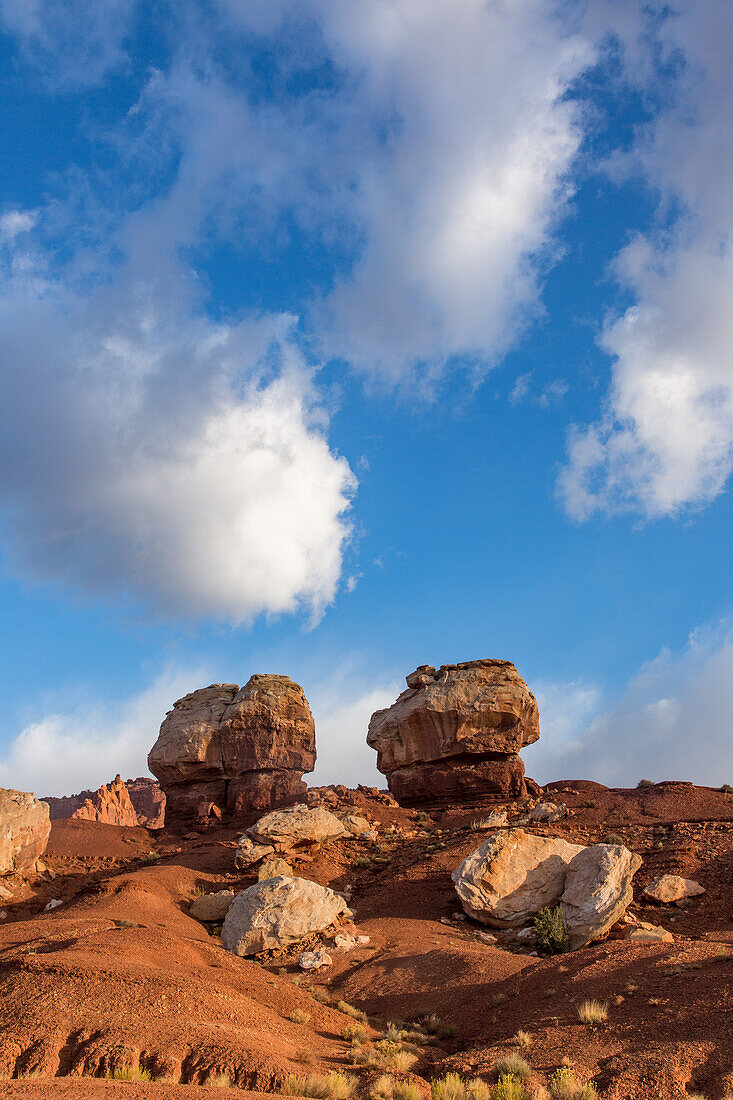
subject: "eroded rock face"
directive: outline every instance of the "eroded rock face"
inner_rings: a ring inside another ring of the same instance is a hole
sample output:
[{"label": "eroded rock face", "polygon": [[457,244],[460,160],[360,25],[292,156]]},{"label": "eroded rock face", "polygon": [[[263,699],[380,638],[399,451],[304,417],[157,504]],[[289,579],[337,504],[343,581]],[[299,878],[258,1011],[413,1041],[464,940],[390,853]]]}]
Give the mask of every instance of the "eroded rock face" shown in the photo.
[{"label": "eroded rock face", "polygon": [[140,777],[126,780],[126,786],[131,801],[136,811],[139,825],[152,829],[159,829],[163,827],[165,818],[165,796],[159,784],[154,780],[148,777]]},{"label": "eroded rock face", "polygon": [[439,670],[423,665],[406,678],[408,687],[391,707],[373,713],[366,742],[378,752],[377,766],[387,777],[390,790],[402,804],[417,804],[439,798],[467,800],[489,795],[511,798],[525,795],[524,766],[517,752],[540,738],[537,702],[511,661],[486,659],[442,666]]},{"label": "eroded rock face", "polygon": [[50,816],[48,804],[29,793],[0,788],[0,875],[28,872],[45,851],[50,833]]},{"label": "eroded rock face", "polygon": [[78,794],[59,798],[49,797],[45,800],[49,804],[51,820],[67,819],[86,820],[126,827],[136,827],[139,822],[137,812],[130,798],[127,786],[119,774],[108,784],[103,784],[95,791],[83,791]]},{"label": "eroded rock face", "polygon": [[279,876],[261,881],[238,894],[228,911],[222,929],[221,937],[223,948],[237,955],[245,956],[290,945],[296,943],[312,933],[322,931],[330,927],[342,913],[348,913],[346,902],[335,892],[312,881],[295,877]]},{"label": "eroded rock face", "polygon": [[452,877],[464,910],[475,919],[494,927],[517,927],[528,924],[542,907],[562,906],[573,949],[601,938],[622,917],[633,898],[632,877],[641,865],[641,857],[620,845],[597,844],[588,847],[572,844],[558,838],[540,837],[515,827],[492,835],[455,870]]},{"label": "eroded rock face", "polygon": [[200,689],[177,701],[162,723],[159,736],[148,757],[149,768],[158,778],[167,798],[167,822],[177,824],[223,820],[293,802],[306,794],[302,774],[313,769],[315,762],[315,728],[310,708],[301,687],[283,675],[253,675],[241,690],[236,684],[219,684]]}]

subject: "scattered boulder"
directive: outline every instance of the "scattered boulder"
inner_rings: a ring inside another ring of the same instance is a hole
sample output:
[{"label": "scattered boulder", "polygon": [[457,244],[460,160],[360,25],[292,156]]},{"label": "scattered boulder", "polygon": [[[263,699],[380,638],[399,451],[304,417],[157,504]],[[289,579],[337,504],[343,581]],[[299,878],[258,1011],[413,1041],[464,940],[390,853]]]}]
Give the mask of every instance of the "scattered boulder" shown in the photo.
[{"label": "scattered boulder", "polygon": [[302,953],[298,959],[298,963],[301,969],[308,971],[321,969],[322,967],[332,965],[333,959],[323,948]]},{"label": "scattered boulder", "polygon": [[353,949],[357,944],[356,937],[350,933],[344,932],[338,932],[334,938],[334,945],[341,950],[347,951]]},{"label": "scattered boulder", "polygon": [[674,938],[671,932],[657,925],[642,921],[635,927],[630,928],[624,935],[624,939],[631,942],[672,942]]},{"label": "scattered boulder", "polygon": [[44,912],[48,912],[53,910],[63,904],[63,899],[52,899],[46,904],[44,908]]},{"label": "scattered boulder", "polygon": [[157,776],[167,797],[167,824],[215,822],[291,803],[307,793],[302,774],[312,770],[316,760],[314,720],[302,688],[286,676],[257,674],[241,689],[235,684],[216,684],[196,691],[178,700],[161,725],[159,736],[148,757],[149,769]]},{"label": "scattered boulder", "polygon": [[465,912],[485,924],[501,928],[520,927],[533,920],[540,908],[562,905],[569,932],[571,949],[602,937],[624,914],[633,897],[631,881],[642,859],[621,845],[600,844],[584,847],[556,838],[536,836],[516,827],[492,835],[455,870],[452,877]]},{"label": "scattered boulder", "polygon": [[92,821],[124,827],[136,827],[139,823],[138,814],[131,800],[126,784],[119,774],[107,785],[103,784],[95,791],[83,791],[76,795],[61,797],[48,797],[44,799],[49,805],[51,820],[71,819]]},{"label": "scattered boulder", "polygon": [[479,660],[441,667],[421,666],[406,678],[407,688],[392,706],[372,714],[366,742],[378,752],[377,767],[387,776],[389,789],[401,804],[410,805],[441,798],[464,801],[489,795],[511,798],[525,796],[524,766],[517,752],[540,738],[537,702],[511,661]]},{"label": "scattered boulder", "polygon": [[239,838],[238,845],[234,860],[235,868],[244,869],[255,864],[261,860],[274,854],[274,849],[271,845],[265,844],[257,844],[249,837],[245,835]]},{"label": "scattered boulder", "polygon": [[644,894],[653,900],[664,904],[668,904],[706,893],[705,888],[695,881],[671,874],[665,874],[652,881],[644,890]]},{"label": "scattered boulder", "polygon": [[258,880],[280,876],[293,876],[294,872],[291,866],[287,861],[280,857],[274,856],[265,859],[260,865],[258,869]]},{"label": "scattered boulder", "polygon": [[632,877],[642,864],[642,858],[621,845],[596,844],[583,849],[571,859],[566,871],[565,886],[560,900],[568,927],[571,949],[575,949],[585,944],[601,938],[624,913],[633,899]]},{"label": "scattered boulder", "polygon": [[48,804],[36,798],[32,793],[0,788],[0,875],[5,875],[30,871],[46,849],[50,833],[50,814]]},{"label": "scattered boulder", "polygon": [[485,830],[495,829],[507,826],[508,822],[508,815],[506,810],[498,810],[492,812],[478,823],[478,828]]},{"label": "scattered boulder", "polygon": [[496,927],[519,927],[531,920],[541,907],[556,905],[564,891],[566,871],[570,861],[584,848],[558,838],[535,836],[517,827],[493,834],[475,851],[468,856],[453,873],[452,878],[465,913],[484,923]]},{"label": "scattered boulder", "polygon": [[338,817],[321,806],[309,807],[305,804],[298,804],[289,808],[272,812],[259,819],[248,831],[256,843],[269,845],[278,852],[286,851],[297,845],[306,844],[319,844],[348,834]]},{"label": "scattered boulder", "polygon": [[312,933],[324,931],[334,923],[341,914],[350,914],[347,905],[343,898],[333,891],[314,882],[296,877],[278,876],[257,883],[238,894],[227,914],[222,929],[222,943],[225,949],[240,956],[253,955],[263,951],[279,949],[296,943]]},{"label": "scattered boulder", "polygon": [[339,818],[345,830],[353,836],[359,838],[371,830],[370,822],[362,816],[356,813],[340,814]]},{"label": "scattered boulder", "polygon": [[234,900],[235,895],[233,890],[224,889],[220,891],[201,895],[195,899],[190,908],[189,915],[195,919],[204,922],[216,922],[223,921]]},{"label": "scattered boulder", "polygon": [[556,804],[549,802],[540,802],[531,811],[529,817],[531,822],[542,822],[551,823],[561,819],[569,814],[566,804]]}]

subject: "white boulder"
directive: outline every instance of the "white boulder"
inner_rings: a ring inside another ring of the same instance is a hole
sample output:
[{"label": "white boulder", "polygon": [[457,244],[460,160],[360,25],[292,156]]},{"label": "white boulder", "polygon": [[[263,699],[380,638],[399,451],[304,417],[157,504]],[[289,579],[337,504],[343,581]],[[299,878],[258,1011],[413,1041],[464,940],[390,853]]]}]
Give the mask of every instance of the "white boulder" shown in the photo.
[{"label": "white boulder", "polygon": [[286,851],[297,845],[320,843],[347,835],[347,831],[337,816],[320,806],[309,807],[303,803],[285,809],[273,811],[257,821],[248,831],[255,842],[262,845],[269,845],[278,852]]},{"label": "white boulder", "polygon": [[240,956],[246,956],[291,945],[313,933],[323,931],[331,926],[341,914],[351,915],[344,899],[333,891],[312,881],[296,877],[279,876],[261,881],[238,894],[228,911],[222,929],[222,943],[225,949]]}]

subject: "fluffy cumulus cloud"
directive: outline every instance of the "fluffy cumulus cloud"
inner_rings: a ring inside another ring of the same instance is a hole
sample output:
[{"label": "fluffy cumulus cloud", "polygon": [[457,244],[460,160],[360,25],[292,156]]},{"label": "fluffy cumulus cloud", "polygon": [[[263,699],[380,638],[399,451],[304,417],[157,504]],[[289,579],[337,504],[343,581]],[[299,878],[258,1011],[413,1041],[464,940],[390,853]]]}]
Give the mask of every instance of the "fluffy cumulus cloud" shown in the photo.
[{"label": "fluffy cumulus cloud", "polygon": [[339,677],[316,685],[308,694],[316,723],[318,758],[315,771],[307,780],[312,785],[343,783],[350,786],[360,783],[380,787],[386,786],[385,777],[376,769],[376,752],[365,743],[370,718],[374,711],[390,706],[403,689],[399,680],[369,683],[345,669]]},{"label": "fluffy cumulus cloud", "polygon": [[542,732],[541,741],[523,752],[529,773],[542,782],[565,778],[588,778],[613,786],[635,786],[640,778],[687,780],[718,787],[733,775],[733,742],[729,720],[733,709],[733,631],[728,621],[693,632],[682,651],[665,650],[643,666],[614,704],[605,703],[597,687],[585,684],[540,685],[538,692]]},{"label": "fluffy cumulus cloud", "polygon": [[[733,218],[729,182],[733,168],[733,138],[730,125],[730,82],[727,44],[733,31],[733,8],[723,0],[711,0],[710,4],[679,3],[668,6],[657,32],[662,59],[679,70],[669,93],[671,99],[640,134],[630,156],[615,166],[640,175],[660,198],[658,231],[633,239],[617,259],[614,272],[633,302],[623,314],[607,321],[601,342],[613,360],[613,379],[603,416],[595,423],[571,433],[568,462],[560,480],[560,494],[569,513],[582,520],[596,511],[637,511],[648,517],[673,516],[711,502],[723,489],[733,465],[733,311],[733,257],[731,237]],[[633,38],[630,42],[630,78],[649,76],[643,68]]]},{"label": "fluffy cumulus cloud", "polygon": [[145,283],[123,272],[86,295],[52,276],[31,250],[24,257],[15,252],[0,288],[0,316],[6,363],[0,419],[0,484],[8,562],[19,576],[58,580],[98,593],[131,594],[138,602],[175,615],[209,615],[243,622],[262,612],[275,614],[303,608],[317,617],[336,593],[349,526],[345,518],[354,481],[346,461],[328,448],[325,419],[309,372],[292,338],[293,318],[274,315],[218,325],[198,313],[184,277]]},{"label": "fluffy cumulus cloud", "polygon": [[419,372],[428,379],[458,358],[480,361],[483,370],[508,347],[537,303],[540,273],[554,246],[554,232],[571,192],[570,171],[583,134],[579,107],[566,93],[595,56],[591,43],[561,20],[557,5],[543,0],[525,0],[517,4],[488,4],[481,0],[423,0],[360,0],[346,5],[328,0],[243,5],[221,0],[233,20],[264,33],[281,33],[288,20],[311,18],[318,31],[321,48],[340,75],[337,110],[321,92],[318,102],[331,121],[321,135],[322,167],[344,174],[341,216],[352,225],[358,242],[354,262],[314,313],[319,338],[326,351],[391,384]]}]

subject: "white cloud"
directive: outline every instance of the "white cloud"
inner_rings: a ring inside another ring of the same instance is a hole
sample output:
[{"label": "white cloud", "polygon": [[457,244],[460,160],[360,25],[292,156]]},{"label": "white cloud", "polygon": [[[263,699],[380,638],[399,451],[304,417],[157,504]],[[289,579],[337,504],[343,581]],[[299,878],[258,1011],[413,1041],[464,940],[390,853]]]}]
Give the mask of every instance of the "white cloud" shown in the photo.
[{"label": "white cloud", "polygon": [[733,712],[733,634],[728,622],[693,632],[682,652],[664,651],[643,666],[614,705],[602,704],[598,690],[591,685],[547,685],[538,691],[542,735],[539,743],[523,751],[528,773],[542,782],[564,778],[591,779],[613,786],[635,786],[640,778],[689,780],[714,787],[733,780],[733,740],[730,717]]},{"label": "white cloud", "polygon": [[29,232],[36,225],[36,213],[32,211],[8,210],[0,217],[0,241],[11,242],[21,234]]},{"label": "white cloud", "polygon": [[316,618],[334,598],[340,576],[343,550],[350,535],[346,514],[354,481],[346,461],[331,451],[325,436],[326,418],[293,337],[293,317],[271,316],[233,324],[210,322],[199,313],[188,281],[180,270],[143,284],[123,268],[89,295],[78,294],[40,270],[8,275],[0,287],[0,324],[5,348],[6,380],[0,419],[0,488],[9,565],[19,576],[62,581],[103,596],[124,594],[173,615],[200,615],[245,621],[262,612],[275,614],[304,608]]},{"label": "white cloud", "polygon": [[309,785],[318,785],[342,783],[351,786],[361,783],[382,788],[386,786],[386,778],[376,769],[376,753],[365,743],[369,720],[374,711],[392,705],[402,689],[401,682],[395,681],[369,685],[345,669],[337,677],[306,690],[315,719],[318,757],[315,771],[308,779]]},{"label": "white cloud", "polygon": [[191,690],[191,685],[208,682],[206,671],[190,669],[164,672],[145,690],[127,700],[104,703],[88,700],[70,712],[46,715],[27,725],[10,744],[0,763],[0,786],[31,791],[38,795],[62,796],[97,787],[120,773],[126,778],[148,775],[147,754],[156,738],[161,721],[175,700]]},{"label": "white cloud", "polygon": [[[686,509],[704,506],[722,492],[733,466],[733,321],[733,255],[730,248],[733,213],[729,183],[733,167],[733,136],[730,125],[729,41],[733,30],[733,10],[727,0],[711,0],[710,4],[681,3],[673,6],[659,29],[664,61],[675,60],[680,71],[673,100],[641,134],[629,159],[616,161],[616,168],[639,172],[659,195],[660,231],[632,241],[617,259],[614,272],[635,301],[621,316],[608,321],[601,343],[613,358],[613,382],[604,413],[597,423],[571,433],[566,467],[559,481],[559,493],[570,514],[583,520],[596,511],[636,511],[647,517],[674,516]],[[632,39],[632,67],[638,63],[637,39]]]}]

